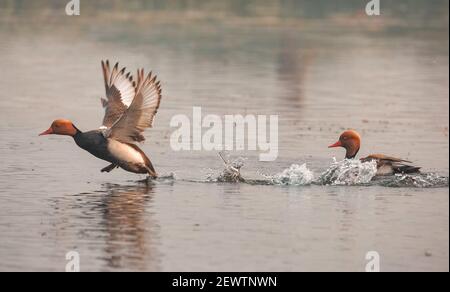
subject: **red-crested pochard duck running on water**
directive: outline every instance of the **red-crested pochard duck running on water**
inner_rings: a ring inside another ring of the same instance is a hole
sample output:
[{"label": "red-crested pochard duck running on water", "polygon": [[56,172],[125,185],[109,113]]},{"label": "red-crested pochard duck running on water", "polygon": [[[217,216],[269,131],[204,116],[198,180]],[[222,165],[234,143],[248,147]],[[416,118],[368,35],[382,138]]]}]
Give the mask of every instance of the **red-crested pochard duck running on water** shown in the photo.
[{"label": "red-crested pochard duck running on water", "polygon": [[[388,156],[381,154],[373,154],[361,159],[361,161],[364,162],[375,160],[377,164],[377,175],[389,175],[397,173],[418,173],[420,168],[415,166],[409,165],[411,162],[406,160]],[[345,148],[346,152],[345,158],[349,159],[353,159],[357,154],[360,148],[361,141],[361,137],[355,130],[349,130],[342,133],[338,141],[335,143],[329,146],[329,148],[337,147],[341,147]]]},{"label": "red-crested pochard duck running on water", "polygon": [[161,96],[160,82],[151,73],[144,77],[144,69],[138,70],[135,81],[129,73],[125,74],[125,68],[119,70],[118,63],[111,70],[108,62],[101,61],[106,91],[106,99],[101,99],[105,112],[102,126],[97,130],[82,132],[70,121],[61,119],[54,121],[49,129],[39,135],[47,135],[51,134],[72,136],[78,146],[100,159],[110,162],[111,164],[100,171],[109,172],[118,167],[130,172],[148,175],[156,179],[157,175],[150,160],[145,154],[135,143],[144,141],[143,131],[147,128],[152,126],[153,120],[160,104]]}]

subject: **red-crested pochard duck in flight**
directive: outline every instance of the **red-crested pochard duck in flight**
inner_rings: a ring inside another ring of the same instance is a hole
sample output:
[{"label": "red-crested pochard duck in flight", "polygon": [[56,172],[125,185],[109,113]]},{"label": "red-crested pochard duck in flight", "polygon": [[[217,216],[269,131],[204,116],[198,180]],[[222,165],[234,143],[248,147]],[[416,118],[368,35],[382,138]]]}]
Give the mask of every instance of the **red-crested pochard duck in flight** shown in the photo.
[{"label": "red-crested pochard duck in flight", "polygon": [[161,89],[160,82],[150,73],[145,77],[143,69],[138,70],[135,81],[129,73],[125,74],[125,68],[119,70],[118,63],[111,70],[108,62],[101,61],[106,92],[106,99],[101,99],[105,112],[102,126],[97,130],[82,132],[70,121],[61,119],[54,121],[49,129],[39,135],[47,135],[51,134],[72,136],[78,146],[100,159],[110,162],[111,164],[100,171],[108,172],[118,167],[130,172],[148,175],[156,179],[157,175],[150,160],[145,154],[135,143],[144,141],[143,131],[147,128],[152,126],[155,115],[159,107],[161,98]]},{"label": "red-crested pochard duck in flight", "polygon": [[[411,162],[406,160],[388,156],[381,154],[373,154],[361,159],[361,161],[364,162],[375,160],[377,164],[377,175],[389,175],[397,173],[418,173],[420,168],[415,166],[409,165]],[[329,146],[329,148],[337,147],[341,147],[345,148],[346,152],[345,158],[349,159],[353,159],[357,154],[360,148],[361,141],[361,137],[355,130],[349,130],[342,133],[337,142]]]}]

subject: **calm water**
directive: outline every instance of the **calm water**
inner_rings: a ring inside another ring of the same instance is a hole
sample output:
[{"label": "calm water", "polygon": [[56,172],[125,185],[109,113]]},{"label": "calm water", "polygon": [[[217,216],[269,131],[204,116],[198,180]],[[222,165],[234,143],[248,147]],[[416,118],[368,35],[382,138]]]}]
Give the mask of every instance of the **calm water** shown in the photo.
[{"label": "calm water", "polygon": [[[82,271],[317,271],[364,271],[366,252],[374,250],[381,255],[381,269],[385,271],[449,271],[449,129],[449,73],[448,20],[442,27],[425,24],[392,26],[352,14],[350,18],[339,15],[305,20],[299,17],[290,20],[252,17],[197,19],[195,12],[188,14],[193,20],[184,22],[177,16],[159,12],[141,20],[122,14],[117,16],[88,14],[76,19],[29,12],[25,15],[1,14],[0,33],[0,176],[0,270],[64,271],[66,265],[65,254],[72,249],[80,252]],[[256,180],[279,173],[293,164],[306,164],[316,177],[330,166],[333,157],[342,158],[344,151],[327,148],[345,128],[357,128],[363,137],[362,155],[379,152],[407,158],[422,166],[425,172],[443,176],[445,182],[430,188],[422,188],[411,184],[388,187],[378,184],[342,186],[306,185],[274,185],[211,182],[224,168],[216,152],[173,152],[170,147],[170,119],[176,114],[192,115],[192,106],[201,106],[205,114],[279,114],[279,158],[273,163],[260,163],[256,152],[231,152],[231,157],[246,157],[241,176]],[[163,100],[154,128],[146,132],[147,142],[142,146],[163,178],[149,183],[138,182],[145,178],[118,170],[104,175],[99,170],[108,164],[79,149],[68,137],[36,137],[56,118],[69,118],[82,130],[96,129],[100,124],[103,114],[99,99],[104,94],[99,60],[119,61],[133,71],[140,65],[157,73],[163,84]]]}]

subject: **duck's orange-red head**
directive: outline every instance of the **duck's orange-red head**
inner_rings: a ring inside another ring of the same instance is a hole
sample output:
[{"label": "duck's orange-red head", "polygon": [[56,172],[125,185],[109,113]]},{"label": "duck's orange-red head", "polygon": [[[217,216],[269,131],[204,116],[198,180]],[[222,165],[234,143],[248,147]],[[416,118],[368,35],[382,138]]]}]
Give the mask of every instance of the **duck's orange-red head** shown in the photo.
[{"label": "duck's orange-red head", "polygon": [[360,148],[361,138],[359,134],[356,131],[352,130],[348,130],[344,132],[343,132],[336,143],[333,144],[328,146],[329,148],[338,147],[342,147],[346,149],[346,158],[354,158],[358,152]]},{"label": "duck's orange-red head", "polygon": [[59,119],[54,121],[49,129],[39,134],[39,136],[46,135],[54,134],[59,135],[64,135],[73,136],[77,133],[77,129],[76,128],[71,121],[63,119]]}]

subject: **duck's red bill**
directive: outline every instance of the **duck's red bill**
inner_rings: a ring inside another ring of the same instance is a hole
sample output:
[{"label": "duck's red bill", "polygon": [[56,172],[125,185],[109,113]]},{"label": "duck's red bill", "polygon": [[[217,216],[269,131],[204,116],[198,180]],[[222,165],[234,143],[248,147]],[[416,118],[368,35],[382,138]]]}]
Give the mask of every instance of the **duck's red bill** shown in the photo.
[{"label": "duck's red bill", "polygon": [[53,130],[54,129],[50,128],[49,129],[45,131],[38,135],[40,136],[53,134]]},{"label": "duck's red bill", "polygon": [[343,144],[339,141],[337,141],[337,142],[333,144],[328,146],[328,148],[341,147],[342,145]]}]

